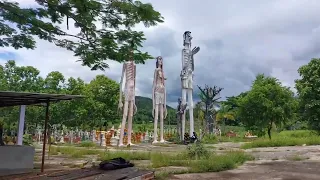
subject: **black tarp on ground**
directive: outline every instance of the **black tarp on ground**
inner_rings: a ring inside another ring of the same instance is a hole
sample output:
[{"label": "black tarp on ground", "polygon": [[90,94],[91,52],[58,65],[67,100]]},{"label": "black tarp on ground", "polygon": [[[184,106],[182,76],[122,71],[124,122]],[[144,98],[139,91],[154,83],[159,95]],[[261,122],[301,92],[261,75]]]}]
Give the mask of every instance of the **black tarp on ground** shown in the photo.
[{"label": "black tarp on ground", "polygon": [[100,169],[105,170],[113,170],[125,168],[129,167],[133,167],[135,165],[132,163],[129,162],[131,161],[126,161],[126,160],[120,157],[116,158],[115,158],[108,160],[102,161],[99,165]]}]

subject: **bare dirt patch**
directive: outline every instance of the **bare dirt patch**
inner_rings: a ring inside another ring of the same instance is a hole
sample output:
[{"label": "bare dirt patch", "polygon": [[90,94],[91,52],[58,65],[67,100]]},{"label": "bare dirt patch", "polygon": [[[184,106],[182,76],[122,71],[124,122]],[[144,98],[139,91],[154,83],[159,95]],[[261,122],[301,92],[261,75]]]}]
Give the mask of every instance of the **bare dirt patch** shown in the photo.
[{"label": "bare dirt patch", "polygon": [[[227,180],[268,180],[272,179],[277,180],[318,180],[320,176],[320,146],[293,146],[289,147],[270,147],[250,149],[244,151],[252,155],[256,158],[256,161],[248,162],[236,169],[214,173],[200,173],[188,174],[172,175],[169,179],[200,180],[204,179]],[[217,151],[237,150],[241,144],[239,143],[222,143],[215,145]]]},{"label": "bare dirt patch", "polygon": [[222,172],[214,173],[204,173],[188,174],[174,175],[167,179],[169,179],[200,180],[212,179],[219,180],[246,180],[250,179],[255,180],[268,180],[272,179],[283,180],[318,180],[320,176],[320,172],[319,170],[320,166],[320,162],[296,161],[275,161],[269,162],[261,161],[259,162],[249,162],[240,167],[236,169]]}]

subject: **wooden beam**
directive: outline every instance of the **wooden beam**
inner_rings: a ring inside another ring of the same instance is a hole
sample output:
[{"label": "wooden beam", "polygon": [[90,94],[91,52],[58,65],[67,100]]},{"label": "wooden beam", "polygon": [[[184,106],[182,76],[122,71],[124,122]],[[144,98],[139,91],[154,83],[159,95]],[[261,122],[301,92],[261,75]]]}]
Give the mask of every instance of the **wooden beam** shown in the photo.
[{"label": "wooden beam", "polygon": [[44,135],[42,155],[41,171],[43,174],[44,170],[44,162],[45,156],[46,146],[47,132],[49,117],[49,107],[50,103],[49,101],[47,102],[46,111],[45,125],[44,130]]}]

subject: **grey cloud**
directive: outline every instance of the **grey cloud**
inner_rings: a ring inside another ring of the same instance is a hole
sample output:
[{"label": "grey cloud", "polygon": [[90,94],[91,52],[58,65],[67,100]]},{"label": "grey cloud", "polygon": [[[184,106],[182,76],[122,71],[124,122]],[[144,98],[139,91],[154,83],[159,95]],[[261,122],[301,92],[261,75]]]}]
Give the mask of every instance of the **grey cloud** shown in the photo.
[{"label": "grey cloud", "polygon": [[[214,1],[210,0],[196,1],[187,1],[177,0],[173,1],[165,0],[158,1],[144,0],[142,1],[152,3],[156,10],[160,11],[165,18],[165,24],[145,31],[147,40],[144,44],[143,50],[148,51],[154,57],[161,55],[164,59],[164,71],[168,79],[166,83],[168,104],[173,105],[181,95],[180,82],[182,34],[185,30],[190,30],[193,35],[193,46],[200,46],[201,50],[195,57],[194,100],[198,100],[198,90],[196,85],[203,86],[207,84],[211,86],[216,85],[225,89],[221,92],[221,97],[236,95],[249,89],[253,80],[258,73],[263,73],[267,75],[276,75],[279,79],[287,84],[293,85],[293,81],[297,76],[298,67],[312,58],[320,55],[320,20],[317,15],[320,4],[317,0],[283,1],[270,0],[266,1],[246,0],[240,1],[234,0],[228,1],[218,0]],[[146,64],[137,66],[137,93],[144,96],[151,97],[151,92],[155,60],[149,60]],[[116,81],[120,79],[121,66],[110,67],[105,74]]]},{"label": "grey cloud", "polygon": [[320,29],[318,28],[317,28],[313,30],[311,37],[310,37],[303,42],[305,45],[295,51],[292,52],[293,60],[298,61],[308,61],[312,59],[313,58],[318,58],[320,55]]},{"label": "grey cloud", "polygon": [[[159,50],[160,54],[155,56],[155,57],[160,55],[164,57],[169,57],[175,55],[179,50],[178,46],[174,39],[175,31],[169,28],[160,26],[160,27],[150,33],[146,33],[146,36],[148,39],[144,44],[145,47],[155,47]],[[152,37],[150,38],[147,37]]]},{"label": "grey cloud", "polygon": [[[301,64],[294,62],[304,60],[306,64],[312,57],[319,55],[320,36],[318,31],[320,23],[318,16],[319,2],[314,0],[306,1],[277,1],[273,0],[261,2],[250,0],[226,2],[221,0],[213,1],[205,0],[200,3],[196,1],[185,2],[181,0],[171,1],[167,0],[159,1],[143,0],[153,4],[156,10],[160,11],[165,18],[165,24],[145,32],[147,39],[143,49],[155,57],[159,55],[163,56],[165,75],[169,78],[166,82],[168,104],[172,105],[176,104],[177,100],[181,95],[180,82],[182,34],[185,30],[190,30],[193,35],[193,46],[200,46],[201,50],[195,57],[194,101],[197,101],[199,91],[196,85],[203,86],[207,84],[211,86],[216,85],[225,89],[221,93],[221,97],[236,95],[249,89],[258,72],[268,75],[276,75],[280,80],[292,85],[294,78],[298,76],[296,71]],[[143,65],[138,65],[137,80],[137,88],[140,95],[151,97],[151,90],[155,60],[151,60]],[[115,80],[120,75],[113,72]]]}]

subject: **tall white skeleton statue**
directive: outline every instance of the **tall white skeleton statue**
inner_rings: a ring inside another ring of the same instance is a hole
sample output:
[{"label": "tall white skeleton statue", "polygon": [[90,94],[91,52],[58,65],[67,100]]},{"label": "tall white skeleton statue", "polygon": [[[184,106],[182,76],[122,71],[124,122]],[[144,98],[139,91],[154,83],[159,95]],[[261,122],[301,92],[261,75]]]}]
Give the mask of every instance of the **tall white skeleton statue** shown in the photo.
[{"label": "tall white skeleton statue", "polygon": [[[136,70],[136,66],[132,58],[129,62],[125,62],[123,65],[122,74],[120,84],[120,95],[118,108],[121,110],[123,109],[123,115],[121,127],[120,134],[119,146],[124,146],[123,141],[124,133],[124,129],[126,124],[127,118],[128,120],[128,129],[127,134],[128,140],[128,144],[133,145],[131,142],[132,124],[133,115],[137,112],[137,108],[135,104],[135,90]],[[122,90],[123,80],[125,80],[125,90],[124,88],[125,100],[124,104],[123,106],[122,99]]]},{"label": "tall white skeleton statue", "polygon": [[165,142],[163,135],[163,122],[167,115],[166,102],[166,95],[165,82],[166,78],[164,77],[163,68],[163,59],[160,55],[156,60],[156,68],[154,72],[154,77],[153,82],[152,93],[153,107],[152,114],[154,118],[154,137],[153,143],[157,143],[158,142],[157,137],[157,129],[158,117],[160,114],[160,142],[163,143]]},{"label": "tall white skeleton statue", "polygon": [[[180,75],[181,79],[182,87],[182,102],[183,106],[186,102],[187,98],[188,95],[188,105],[190,121],[190,131],[189,135],[192,136],[194,129],[193,107],[193,82],[194,62],[194,55],[199,52],[200,48],[201,47],[194,47],[191,51],[191,42],[192,38],[190,30],[183,33],[183,44],[184,48],[182,50],[182,70]],[[185,111],[183,115],[182,116],[182,123],[181,121],[182,127],[182,133],[184,136],[185,132]]]}]

